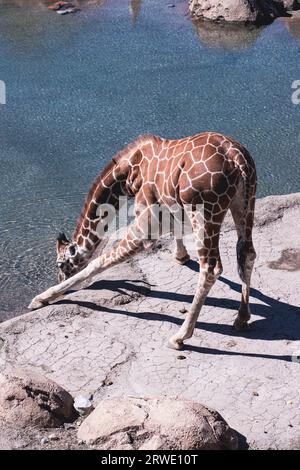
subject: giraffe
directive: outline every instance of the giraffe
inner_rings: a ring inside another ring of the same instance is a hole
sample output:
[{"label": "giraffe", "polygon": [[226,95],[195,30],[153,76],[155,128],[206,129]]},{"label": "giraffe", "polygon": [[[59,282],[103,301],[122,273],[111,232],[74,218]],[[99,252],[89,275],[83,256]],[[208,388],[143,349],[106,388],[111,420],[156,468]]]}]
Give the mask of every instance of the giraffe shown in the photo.
[{"label": "giraffe", "polygon": [[[116,155],[96,179],[88,195],[71,241],[62,233],[57,240],[57,264],[59,272],[59,283],[34,298],[29,306],[30,310],[39,308],[60,297],[69,289],[114,265],[121,263],[153,243],[153,240],[148,240],[145,228],[149,221],[154,203],[170,209],[175,204],[179,205],[188,215],[193,231],[199,264],[199,274],[196,292],[189,310],[178,332],[169,339],[169,346],[175,349],[181,349],[185,340],[191,338],[198,317],[206,297],[223,270],[219,249],[220,228],[226,213],[230,209],[237,232],[237,242],[236,247],[238,271],[242,284],[241,303],[233,326],[239,330],[247,328],[250,317],[249,298],[251,275],[256,255],[252,240],[252,236],[257,178],[254,161],[245,147],[231,138],[214,132],[204,132],[199,134],[176,140],[171,140],[151,135],[140,137]],[[119,195],[126,195],[135,199],[135,222],[129,226],[126,235],[110,250],[91,260],[92,255],[102,239],[97,228],[99,224],[105,232],[107,222],[105,210],[101,212],[101,207],[107,203],[119,210]],[[189,256],[182,238],[176,237],[174,259],[182,264],[188,261]],[[199,212],[199,205],[204,209]]]}]

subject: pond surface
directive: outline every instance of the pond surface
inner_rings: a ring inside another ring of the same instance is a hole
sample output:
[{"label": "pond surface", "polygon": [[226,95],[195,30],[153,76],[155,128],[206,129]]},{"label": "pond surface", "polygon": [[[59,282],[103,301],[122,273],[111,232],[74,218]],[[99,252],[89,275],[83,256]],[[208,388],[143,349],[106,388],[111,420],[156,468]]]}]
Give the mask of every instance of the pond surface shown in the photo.
[{"label": "pond surface", "polygon": [[114,153],[140,134],[153,133],[172,139],[206,130],[215,130],[235,137],[246,145],[256,160],[259,178],[259,196],[299,191],[300,106],[292,104],[292,82],[300,79],[300,20],[278,20],[266,28],[238,28],[217,26],[206,23],[194,26],[187,14],[186,1],[174,0],[175,8],[170,8],[168,0],[118,0],[75,2],[83,8],[79,14],[60,16],[46,9],[47,1],[0,0],[0,79],[6,83],[6,105],[0,105],[0,249],[2,253],[0,265],[0,321],[21,312],[31,297],[55,281],[54,250],[56,234],[62,229],[71,234],[92,180]]}]

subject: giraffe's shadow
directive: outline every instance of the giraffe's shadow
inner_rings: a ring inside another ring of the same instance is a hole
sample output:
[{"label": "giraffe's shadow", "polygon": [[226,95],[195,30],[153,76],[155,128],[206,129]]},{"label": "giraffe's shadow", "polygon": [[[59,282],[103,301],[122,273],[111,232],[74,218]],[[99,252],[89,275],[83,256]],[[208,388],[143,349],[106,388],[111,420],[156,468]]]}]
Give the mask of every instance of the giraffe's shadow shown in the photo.
[{"label": "giraffe's shadow", "polygon": [[[249,330],[242,332],[237,332],[231,324],[217,323],[217,308],[223,308],[238,311],[240,302],[236,300],[212,297],[206,299],[205,305],[216,307],[216,322],[203,322],[199,321],[195,324],[197,329],[229,336],[243,336],[255,340],[300,340],[300,308],[296,306],[275,299],[264,294],[259,290],[251,288],[251,297],[263,303],[249,303],[253,315]],[[151,290],[151,285],[143,280],[104,280],[98,281],[85,289],[98,290],[107,289],[120,294],[124,294],[129,291],[151,298],[188,303],[192,303],[193,295],[174,293],[162,290]],[[98,311],[114,313],[154,321],[165,321],[180,325],[184,319],[168,314],[153,312],[134,312],[127,308],[109,307],[86,301],[76,301],[78,305]],[[215,349],[201,348],[186,345],[186,349],[197,351],[202,353],[265,357],[290,361],[290,356],[276,356],[257,354],[238,353],[233,351],[222,351]],[[241,285],[222,276],[217,280],[226,284],[234,291],[241,292]],[[195,261],[191,261],[186,265],[191,269],[198,271],[198,265]],[[75,302],[71,300],[63,300],[59,303],[71,303]],[[255,320],[255,315],[263,318]]]}]

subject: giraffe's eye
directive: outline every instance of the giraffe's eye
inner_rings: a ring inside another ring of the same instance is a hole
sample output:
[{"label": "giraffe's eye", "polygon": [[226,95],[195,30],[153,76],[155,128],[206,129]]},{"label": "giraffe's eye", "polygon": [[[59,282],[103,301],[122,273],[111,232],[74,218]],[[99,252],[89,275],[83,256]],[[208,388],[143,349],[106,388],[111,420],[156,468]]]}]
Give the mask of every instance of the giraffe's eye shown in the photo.
[{"label": "giraffe's eye", "polygon": [[76,245],[70,245],[69,250],[70,256],[74,257],[76,254],[77,248],[76,250]]}]

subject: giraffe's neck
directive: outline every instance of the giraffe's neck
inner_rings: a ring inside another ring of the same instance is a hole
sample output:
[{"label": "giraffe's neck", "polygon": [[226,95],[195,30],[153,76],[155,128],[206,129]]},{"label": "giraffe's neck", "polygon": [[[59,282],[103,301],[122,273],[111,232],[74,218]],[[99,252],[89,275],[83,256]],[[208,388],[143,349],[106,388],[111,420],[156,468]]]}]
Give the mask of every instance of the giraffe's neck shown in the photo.
[{"label": "giraffe's neck", "polygon": [[104,233],[107,219],[103,205],[109,205],[117,210],[119,209],[119,197],[123,195],[131,197],[137,192],[139,185],[139,179],[135,173],[139,171],[139,166],[143,156],[143,149],[147,154],[148,158],[155,153],[154,149],[161,145],[161,138],[151,135],[149,136],[141,136],[117,154],[97,178],[89,193],[83,210],[76,227],[73,237],[73,241],[77,243],[80,252],[87,258],[91,256],[101,241]]},{"label": "giraffe's neck", "polygon": [[113,160],[98,177],[90,190],[83,209],[72,238],[77,245],[79,250],[86,258],[90,258],[102,239],[107,229],[108,214],[111,218],[112,212],[108,210],[108,206],[117,211],[119,207],[119,198],[124,192],[126,176],[122,177],[115,174],[116,163]]}]

